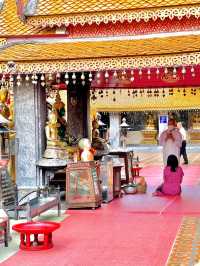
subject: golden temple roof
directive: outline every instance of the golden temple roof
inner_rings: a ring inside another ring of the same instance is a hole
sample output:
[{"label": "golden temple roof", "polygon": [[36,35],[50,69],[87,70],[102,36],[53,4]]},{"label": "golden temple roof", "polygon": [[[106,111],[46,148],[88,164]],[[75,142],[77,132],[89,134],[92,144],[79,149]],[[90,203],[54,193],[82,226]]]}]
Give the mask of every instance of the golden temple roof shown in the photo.
[{"label": "golden temple roof", "polygon": [[[140,0],[142,1],[134,0],[84,0],[80,1],[74,0],[35,0],[35,5],[35,9],[33,15],[37,15],[41,16],[46,15],[72,14],[77,13],[96,12],[109,11],[114,11],[134,9],[144,9],[149,8],[175,6],[184,5],[199,4],[200,2],[199,0],[175,0],[177,1],[171,0]],[[29,12],[27,9],[27,15]]]},{"label": "golden temple roof", "polygon": [[1,49],[0,58],[0,62],[5,61],[24,61],[61,60],[81,59],[92,58],[110,58],[114,57],[137,56],[169,54],[185,53],[199,51],[200,45],[200,35],[191,35],[187,36],[179,36],[156,38],[139,39],[109,40],[99,41],[95,39],[86,41],[63,41],[47,43],[37,43],[15,44]]},{"label": "golden temple roof", "polygon": [[[36,34],[40,31],[39,30],[30,25],[27,25],[18,14],[17,5],[16,0],[3,0],[2,5],[0,9],[0,37],[4,36],[15,35],[21,35]],[[23,2],[26,4],[27,0]]]}]

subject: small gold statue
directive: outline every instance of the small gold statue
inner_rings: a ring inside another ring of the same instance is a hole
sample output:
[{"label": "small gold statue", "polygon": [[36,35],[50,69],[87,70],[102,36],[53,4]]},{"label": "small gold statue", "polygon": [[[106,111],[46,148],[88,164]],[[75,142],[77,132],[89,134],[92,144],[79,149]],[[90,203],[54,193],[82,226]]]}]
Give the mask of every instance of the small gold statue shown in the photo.
[{"label": "small gold statue", "polygon": [[198,113],[194,113],[192,117],[192,128],[196,130],[199,130],[200,128],[200,114]]},{"label": "small gold statue", "polygon": [[57,122],[58,116],[57,117],[57,112],[54,106],[53,105],[52,111],[49,116],[49,122],[47,122],[47,126],[45,128],[46,136],[48,141],[59,141],[58,130],[60,126],[60,123]]},{"label": "small gold statue", "polygon": [[147,118],[146,123],[145,129],[148,130],[155,130],[155,123],[154,118],[152,114],[148,114]]},{"label": "small gold statue", "polygon": [[92,133],[92,147],[97,150],[106,151],[108,151],[108,146],[105,139],[101,138],[100,135],[99,128],[98,130],[99,126],[98,121],[96,117],[94,117],[92,123],[92,128],[93,126]]},{"label": "small gold statue", "polygon": [[8,89],[6,87],[2,86],[0,90],[0,112],[4,117],[8,119],[10,115],[10,111],[9,108],[6,103],[8,99]]}]

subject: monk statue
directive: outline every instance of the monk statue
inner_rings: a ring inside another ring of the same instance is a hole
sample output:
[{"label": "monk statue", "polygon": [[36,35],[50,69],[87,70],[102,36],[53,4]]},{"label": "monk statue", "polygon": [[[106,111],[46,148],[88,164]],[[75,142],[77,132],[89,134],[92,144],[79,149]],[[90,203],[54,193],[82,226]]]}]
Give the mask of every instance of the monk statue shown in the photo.
[{"label": "monk statue", "polygon": [[94,160],[94,156],[92,152],[91,151],[91,145],[90,140],[86,138],[82,138],[79,142],[78,144],[80,149],[82,150],[81,157],[81,161],[90,161]]}]

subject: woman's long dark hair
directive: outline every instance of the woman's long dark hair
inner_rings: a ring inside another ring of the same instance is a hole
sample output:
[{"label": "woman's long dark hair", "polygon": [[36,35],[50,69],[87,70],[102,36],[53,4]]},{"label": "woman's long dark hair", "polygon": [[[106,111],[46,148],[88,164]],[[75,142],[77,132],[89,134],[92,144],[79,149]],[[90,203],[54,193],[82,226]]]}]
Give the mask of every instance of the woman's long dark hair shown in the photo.
[{"label": "woman's long dark hair", "polygon": [[176,170],[178,166],[178,160],[176,156],[172,154],[173,155],[169,155],[167,161],[167,166],[171,167],[171,171],[174,172],[176,172]]}]

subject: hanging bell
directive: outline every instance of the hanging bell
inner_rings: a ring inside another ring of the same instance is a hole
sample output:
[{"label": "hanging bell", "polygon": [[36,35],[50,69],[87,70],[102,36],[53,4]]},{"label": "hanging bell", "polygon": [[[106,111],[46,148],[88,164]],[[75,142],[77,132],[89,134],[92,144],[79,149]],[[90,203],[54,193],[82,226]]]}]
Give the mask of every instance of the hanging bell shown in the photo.
[{"label": "hanging bell", "polygon": [[81,79],[82,81],[86,79],[85,78],[84,72],[82,72],[81,77]]},{"label": "hanging bell", "polygon": [[113,77],[116,78],[118,77],[116,69],[113,74]]},{"label": "hanging bell", "polygon": [[105,73],[105,78],[108,79],[109,78],[109,74],[107,70]]},{"label": "hanging bell", "polygon": [[69,79],[69,75],[68,72],[66,72],[64,77],[66,80]]},{"label": "hanging bell", "polygon": [[99,78],[100,80],[101,75],[100,71],[99,73],[98,71],[96,76],[98,80]]},{"label": "hanging bell", "polygon": [[93,77],[91,71],[89,74],[89,79],[93,79],[91,78]]},{"label": "hanging bell", "polygon": [[186,68],[183,66],[181,71],[184,76],[186,73]]}]

